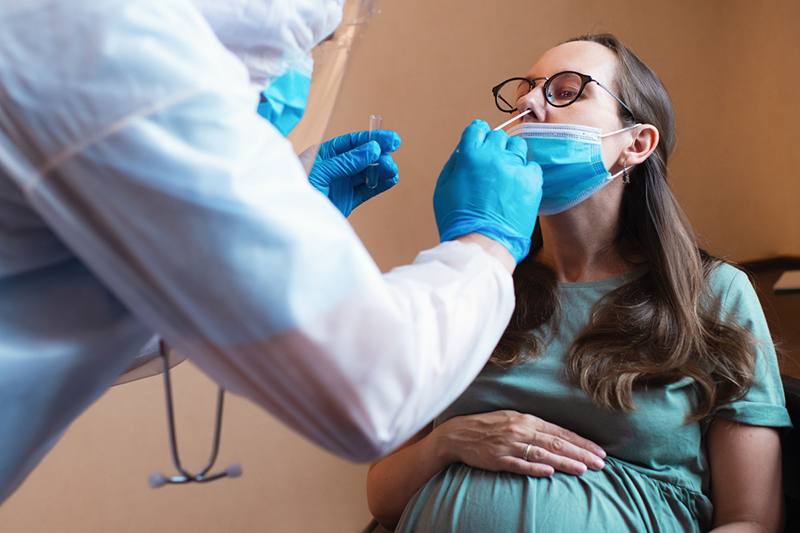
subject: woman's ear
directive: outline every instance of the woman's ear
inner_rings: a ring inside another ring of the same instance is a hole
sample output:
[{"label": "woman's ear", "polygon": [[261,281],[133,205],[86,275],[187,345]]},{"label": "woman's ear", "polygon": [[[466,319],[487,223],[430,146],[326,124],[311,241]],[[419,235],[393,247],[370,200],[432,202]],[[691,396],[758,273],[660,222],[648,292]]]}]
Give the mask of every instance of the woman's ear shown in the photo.
[{"label": "woman's ear", "polygon": [[631,145],[622,152],[621,156],[626,162],[627,166],[637,165],[645,161],[657,147],[659,139],[659,133],[656,127],[649,124],[643,124],[636,129],[636,134]]}]

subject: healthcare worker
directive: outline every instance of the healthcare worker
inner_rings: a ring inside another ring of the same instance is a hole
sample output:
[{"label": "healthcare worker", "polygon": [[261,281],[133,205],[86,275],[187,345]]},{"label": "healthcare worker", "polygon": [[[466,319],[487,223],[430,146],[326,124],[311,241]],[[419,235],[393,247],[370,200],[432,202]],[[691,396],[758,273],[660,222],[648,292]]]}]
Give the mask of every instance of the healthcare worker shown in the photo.
[{"label": "healthcare worker", "polygon": [[[478,121],[469,126],[439,178],[433,204],[443,244],[420,254],[413,264],[382,275],[332,200],[312,187],[289,142],[257,112],[259,93],[334,29],[342,15],[339,0],[230,0],[203,11],[188,0],[7,0],[0,4],[0,502],[8,497],[78,415],[118,378],[154,331],[225,387],[252,400],[310,439],[340,456],[360,461],[374,459],[401,443],[452,401],[480,370],[506,325],[515,302],[510,271],[526,255],[541,190],[539,167],[526,162],[526,146]],[[231,37],[232,20],[257,7],[264,17]],[[392,148],[381,146],[381,158]]]}]

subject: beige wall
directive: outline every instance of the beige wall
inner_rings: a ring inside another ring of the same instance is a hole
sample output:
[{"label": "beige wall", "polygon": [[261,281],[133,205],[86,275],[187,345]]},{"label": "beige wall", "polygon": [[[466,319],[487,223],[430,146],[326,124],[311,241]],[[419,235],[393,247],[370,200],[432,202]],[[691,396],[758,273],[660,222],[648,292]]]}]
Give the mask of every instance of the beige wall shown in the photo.
[{"label": "beige wall", "polygon": [[494,106],[489,87],[508,77],[524,74],[543,51],[569,37],[595,30],[615,32],[661,76],[673,100],[678,124],[678,145],[671,165],[674,189],[706,247],[740,262],[778,255],[800,255],[800,217],[796,213],[800,195],[800,151],[793,147],[800,122],[800,104],[794,95],[800,86],[800,3],[791,0],[754,2],[737,0],[647,2],[622,0],[545,2],[530,0],[468,0],[383,2],[383,14],[376,18],[358,54],[333,121],[336,134],[366,125],[369,113],[382,112],[385,125],[396,128],[404,139],[396,158],[401,170],[401,184],[389,194],[358,210],[350,219],[383,268],[410,260],[419,247],[438,242],[431,206],[431,196],[439,170],[453,149],[463,128],[474,118],[481,118],[496,126],[505,118]]},{"label": "beige wall", "polygon": [[[365,467],[353,465],[330,455],[281,427],[272,417],[240,398],[227,395],[220,452],[215,472],[234,462],[241,462],[244,472],[241,478],[196,485],[167,486],[157,490],[148,488],[149,473],[176,474],[170,458],[162,379],[153,377],[111,389],[104,397],[81,416],[17,493],[0,510],[0,533],[182,533],[317,531],[354,532],[369,521],[362,494]],[[189,471],[197,471],[204,465],[211,449],[217,386],[186,361],[172,371],[180,458]]]},{"label": "beige wall", "polygon": [[[330,128],[330,135],[366,128],[370,113],[383,113],[386,127],[397,129],[405,142],[395,157],[401,169],[401,183],[393,190],[357,210],[350,219],[383,270],[412,260],[417,251],[438,241],[430,200],[436,177],[468,122],[479,117],[494,125],[504,120],[492,103],[489,88],[504,78],[525,73],[541,52],[565,38],[593,30],[613,31],[625,40],[663,79],[672,96],[677,113],[679,141],[673,163],[674,189],[710,249],[741,261],[782,254],[800,255],[800,217],[796,213],[800,190],[796,128],[800,120],[800,4],[794,0],[756,2],[731,0],[650,2],[622,0],[545,2],[532,0],[381,0],[380,9],[352,60],[350,73]],[[239,398],[228,401],[219,467],[240,460],[245,476],[208,485],[148,489],[147,476],[152,471],[171,472],[160,379],[151,378],[112,390],[79,419],[19,492],[0,511],[0,532],[167,532],[355,531],[369,519],[363,496],[365,468],[336,459],[281,428],[273,419]],[[213,384],[187,363],[176,370],[180,447],[186,464],[201,465],[210,445],[215,392]]]}]

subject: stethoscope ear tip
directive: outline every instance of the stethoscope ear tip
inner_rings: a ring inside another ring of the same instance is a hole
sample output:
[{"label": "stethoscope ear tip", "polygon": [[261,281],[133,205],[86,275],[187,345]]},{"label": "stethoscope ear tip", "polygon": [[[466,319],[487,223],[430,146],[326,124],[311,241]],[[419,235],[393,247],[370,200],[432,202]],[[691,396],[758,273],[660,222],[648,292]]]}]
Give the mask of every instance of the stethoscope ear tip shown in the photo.
[{"label": "stethoscope ear tip", "polygon": [[165,485],[169,481],[167,477],[163,474],[159,473],[152,473],[149,477],[149,484],[152,489],[159,488]]},{"label": "stethoscope ear tip", "polygon": [[209,476],[205,476],[201,473],[193,476],[188,475],[169,477],[160,473],[152,473],[149,477],[149,486],[154,489],[159,488],[171,483],[180,484],[192,482],[196,482],[203,483],[213,481],[224,477],[233,478],[237,478],[241,476],[243,472],[241,465],[238,463],[233,463],[227,467],[224,471]]},{"label": "stethoscope ear tip", "polygon": [[242,466],[238,463],[233,463],[227,467],[224,471],[227,477],[234,478],[239,478],[242,474]]}]

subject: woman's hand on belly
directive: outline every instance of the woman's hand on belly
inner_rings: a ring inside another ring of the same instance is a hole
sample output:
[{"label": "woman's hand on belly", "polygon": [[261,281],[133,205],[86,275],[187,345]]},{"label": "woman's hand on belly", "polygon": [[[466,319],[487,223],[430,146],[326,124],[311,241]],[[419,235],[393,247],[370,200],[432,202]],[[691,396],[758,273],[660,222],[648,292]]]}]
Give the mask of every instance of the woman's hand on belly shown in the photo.
[{"label": "woman's hand on belly", "polygon": [[433,429],[430,425],[386,457],[372,464],[367,479],[367,498],[371,513],[383,525],[391,529],[396,525],[404,509],[415,493],[440,471],[453,463],[462,462],[470,466],[492,471],[505,471],[528,476],[544,477],[553,474],[556,470],[569,474],[581,475],[588,469],[601,470],[604,466],[605,451],[597,445],[565,429],[530,415],[508,410],[455,417]]},{"label": "woman's hand on belly", "polygon": [[449,463],[462,462],[470,466],[492,471],[505,471],[528,476],[540,477],[552,475],[556,471],[577,475],[585,473],[587,469],[598,471],[604,467],[605,452],[600,446],[569,431],[534,416],[509,410],[457,417],[450,419],[433,430],[429,437],[438,440],[438,446]]}]

